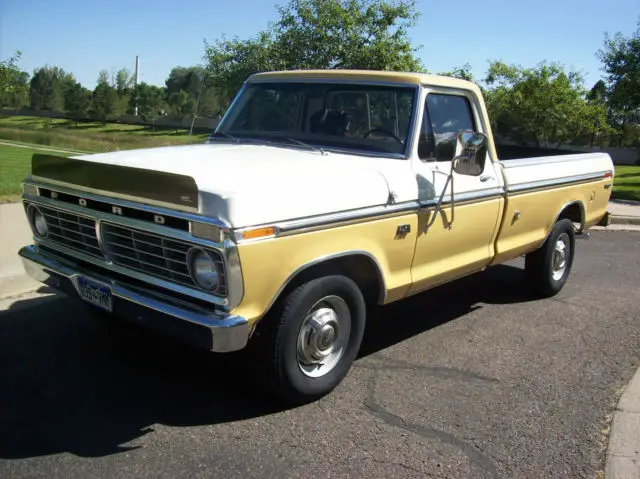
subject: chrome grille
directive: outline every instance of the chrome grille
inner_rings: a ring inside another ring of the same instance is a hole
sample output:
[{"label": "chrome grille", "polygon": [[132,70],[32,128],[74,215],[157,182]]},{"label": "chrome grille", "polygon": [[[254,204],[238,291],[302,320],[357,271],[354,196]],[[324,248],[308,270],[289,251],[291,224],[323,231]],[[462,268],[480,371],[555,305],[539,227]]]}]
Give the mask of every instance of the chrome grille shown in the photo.
[{"label": "chrome grille", "polygon": [[51,241],[96,257],[103,257],[96,233],[95,220],[71,213],[61,211],[43,206],[38,207],[44,216],[48,227],[47,239]]},{"label": "chrome grille", "polygon": [[[115,264],[188,286],[193,287],[194,283],[189,273],[187,265],[187,252],[194,245],[177,240],[109,223],[102,222],[101,227],[101,233],[103,245],[110,258]],[[217,252],[211,251],[220,267],[219,286],[215,293],[221,295],[226,295],[226,283],[222,258]]]}]

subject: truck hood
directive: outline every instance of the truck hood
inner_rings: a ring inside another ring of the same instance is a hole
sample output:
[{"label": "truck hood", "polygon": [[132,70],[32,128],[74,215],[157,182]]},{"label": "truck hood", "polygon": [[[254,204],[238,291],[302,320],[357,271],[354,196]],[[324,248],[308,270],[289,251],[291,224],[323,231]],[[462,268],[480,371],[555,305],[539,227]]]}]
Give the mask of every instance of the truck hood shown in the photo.
[{"label": "truck hood", "polygon": [[[149,190],[154,182],[152,172],[173,174],[193,178],[198,190],[198,212],[204,215],[219,218],[238,228],[300,218],[370,206],[386,204],[391,191],[383,173],[365,162],[362,157],[329,153],[324,155],[312,150],[267,145],[210,143],[194,145],[131,150],[73,157],[88,162],[133,168],[121,170],[124,176],[129,171],[152,170],[141,189]],[[145,176],[137,173],[136,177],[144,181]]]}]

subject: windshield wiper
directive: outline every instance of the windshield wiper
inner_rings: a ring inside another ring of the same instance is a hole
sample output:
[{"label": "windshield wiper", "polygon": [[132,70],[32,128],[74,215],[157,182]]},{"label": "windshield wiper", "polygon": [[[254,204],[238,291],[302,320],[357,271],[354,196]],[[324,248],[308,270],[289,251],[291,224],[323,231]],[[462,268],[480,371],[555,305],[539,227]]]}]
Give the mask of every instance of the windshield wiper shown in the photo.
[{"label": "windshield wiper", "polygon": [[300,140],[293,138],[287,138],[285,139],[289,141],[300,145],[309,149],[312,149],[319,152],[323,155],[327,154],[326,153],[324,149],[304,142]]}]

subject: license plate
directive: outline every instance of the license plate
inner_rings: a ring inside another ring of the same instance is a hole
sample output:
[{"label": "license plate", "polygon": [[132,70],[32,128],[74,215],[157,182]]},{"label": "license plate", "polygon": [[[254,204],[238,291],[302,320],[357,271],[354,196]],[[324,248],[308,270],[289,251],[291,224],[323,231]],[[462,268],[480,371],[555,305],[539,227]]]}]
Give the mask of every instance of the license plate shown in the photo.
[{"label": "license plate", "polygon": [[83,277],[78,277],[79,294],[82,299],[104,310],[111,312],[113,308],[112,303],[112,292],[110,287],[104,284],[93,281]]}]

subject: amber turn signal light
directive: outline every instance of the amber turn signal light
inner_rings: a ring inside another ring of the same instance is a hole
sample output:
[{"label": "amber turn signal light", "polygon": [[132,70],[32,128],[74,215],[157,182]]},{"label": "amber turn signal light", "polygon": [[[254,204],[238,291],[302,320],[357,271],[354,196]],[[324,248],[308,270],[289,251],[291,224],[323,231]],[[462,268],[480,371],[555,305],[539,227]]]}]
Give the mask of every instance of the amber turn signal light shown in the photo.
[{"label": "amber turn signal light", "polygon": [[247,230],[242,232],[242,239],[245,240],[268,237],[269,236],[274,236],[276,233],[276,228],[272,226],[268,227],[265,227]]}]

